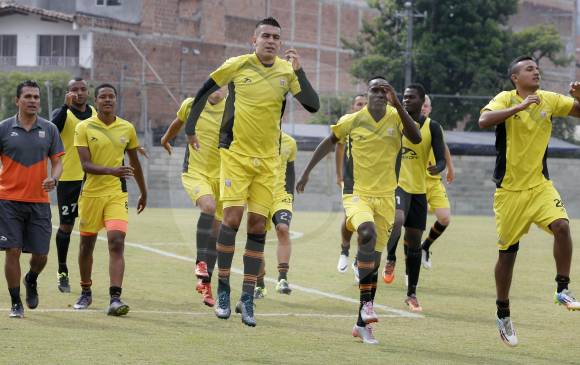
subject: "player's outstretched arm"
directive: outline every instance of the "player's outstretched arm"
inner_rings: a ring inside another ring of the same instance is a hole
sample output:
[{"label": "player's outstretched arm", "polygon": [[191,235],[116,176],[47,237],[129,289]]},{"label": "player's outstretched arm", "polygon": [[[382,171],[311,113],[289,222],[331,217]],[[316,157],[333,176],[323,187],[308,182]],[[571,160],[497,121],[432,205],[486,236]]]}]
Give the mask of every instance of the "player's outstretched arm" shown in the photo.
[{"label": "player's outstretched arm", "polygon": [[184,123],[179,118],[175,118],[161,138],[161,144],[170,156],[172,153],[172,147],[170,141],[175,138],[181,129]]},{"label": "player's outstretched arm", "polygon": [[508,118],[517,113],[526,109],[530,105],[534,103],[539,105],[541,101],[539,96],[531,94],[519,104],[512,107],[506,109],[493,111],[486,108],[481,114],[478,123],[480,128],[486,128],[500,124],[504,122]]},{"label": "player's outstretched arm", "polygon": [[129,159],[130,164],[133,169],[135,178],[140,191],[140,196],[138,200],[137,209],[138,214],[142,212],[145,208],[147,203],[147,191],[144,177],[139,159],[137,153],[137,149],[128,149],[127,152]]},{"label": "player's outstretched arm", "polygon": [[200,115],[204,108],[209,97],[212,93],[216,91],[220,88],[212,78],[209,78],[203,85],[196,95],[189,114],[188,118],[186,122],[185,130],[188,137],[189,143],[193,146],[195,150],[199,150],[199,143],[195,134],[196,125]]},{"label": "player's outstretched arm", "polygon": [[334,134],[327,137],[318,145],[306,167],[302,173],[300,178],[296,186],[297,193],[303,193],[306,185],[308,181],[310,172],[319,162],[323,158],[332,151],[333,147],[339,140]]}]

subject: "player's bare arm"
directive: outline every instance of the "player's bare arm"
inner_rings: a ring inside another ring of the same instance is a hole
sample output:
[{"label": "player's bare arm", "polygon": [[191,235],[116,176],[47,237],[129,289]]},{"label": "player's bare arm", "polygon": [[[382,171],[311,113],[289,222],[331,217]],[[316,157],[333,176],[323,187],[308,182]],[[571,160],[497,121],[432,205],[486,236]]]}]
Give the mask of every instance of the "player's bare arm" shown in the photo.
[{"label": "player's bare arm", "polygon": [[503,123],[506,119],[521,111],[525,110],[529,106],[533,104],[540,104],[541,100],[538,95],[533,94],[527,96],[521,103],[512,107],[506,109],[494,111],[488,110],[484,110],[479,119],[479,127],[483,129]]},{"label": "player's bare arm", "polygon": [[89,173],[95,175],[112,175],[118,177],[128,178],[134,176],[134,168],[131,166],[120,166],[112,168],[99,165],[92,163],[90,150],[86,147],[81,146],[77,146],[82,168],[85,173]]},{"label": "player's bare arm", "polygon": [[145,208],[147,203],[147,191],[144,177],[139,159],[137,153],[137,149],[130,149],[126,151],[129,158],[130,167],[133,169],[133,174],[134,176],[140,191],[140,196],[138,200],[137,207],[137,214],[141,213]]},{"label": "player's bare arm", "polygon": [[297,193],[303,193],[306,185],[308,181],[310,172],[326,155],[332,151],[333,147],[339,140],[333,133],[327,137],[318,145],[306,167],[302,173],[300,178],[296,186]]},{"label": "player's bare arm", "polygon": [[398,114],[402,121],[403,125],[403,133],[412,143],[417,144],[421,142],[421,136],[420,131],[417,124],[405,109],[399,100],[394,89],[390,84],[387,83],[383,85],[386,92],[389,103],[396,109]]},{"label": "player's bare arm", "polygon": [[184,123],[183,121],[179,120],[179,118],[175,118],[168,128],[165,133],[161,138],[161,144],[170,156],[172,153],[172,147],[170,141],[176,137],[181,129]]}]

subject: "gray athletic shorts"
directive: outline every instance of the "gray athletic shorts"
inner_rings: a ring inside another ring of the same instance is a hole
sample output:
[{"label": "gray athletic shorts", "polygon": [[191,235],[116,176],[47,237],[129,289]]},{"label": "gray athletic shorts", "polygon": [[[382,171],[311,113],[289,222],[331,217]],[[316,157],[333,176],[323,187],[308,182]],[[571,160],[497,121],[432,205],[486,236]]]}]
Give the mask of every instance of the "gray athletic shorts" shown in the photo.
[{"label": "gray athletic shorts", "polygon": [[49,251],[52,229],[50,203],[36,203],[22,202],[7,200],[0,200],[0,250],[4,250],[8,248],[21,248],[22,252],[31,253],[39,255],[47,255]]}]

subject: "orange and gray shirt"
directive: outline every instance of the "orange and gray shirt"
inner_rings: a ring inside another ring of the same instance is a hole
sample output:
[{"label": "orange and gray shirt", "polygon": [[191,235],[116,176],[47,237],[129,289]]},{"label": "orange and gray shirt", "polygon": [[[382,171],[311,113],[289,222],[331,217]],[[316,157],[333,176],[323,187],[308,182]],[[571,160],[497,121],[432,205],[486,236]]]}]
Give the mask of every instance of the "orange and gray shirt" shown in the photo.
[{"label": "orange and gray shirt", "polygon": [[28,131],[22,127],[17,115],[0,122],[0,157],[2,164],[0,172],[0,200],[6,200],[36,203],[49,203],[48,193],[43,190],[42,183],[47,177],[48,158],[64,155],[64,150],[57,126],[38,116],[37,120]]}]

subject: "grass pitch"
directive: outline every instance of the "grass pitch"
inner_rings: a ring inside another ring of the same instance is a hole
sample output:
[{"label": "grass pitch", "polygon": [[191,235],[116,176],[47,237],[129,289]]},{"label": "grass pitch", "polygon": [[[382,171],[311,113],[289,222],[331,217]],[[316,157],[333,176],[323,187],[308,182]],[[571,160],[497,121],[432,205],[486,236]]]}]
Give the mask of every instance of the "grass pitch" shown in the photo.
[{"label": "grass pitch", "polygon": [[[552,238],[535,227],[522,241],[512,287],[512,316],[521,344],[512,350],[501,343],[495,325],[495,291],[492,271],[497,256],[493,217],[453,217],[451,226],[433,247],[433,270],[421,272],[418,296],[424,310],[421,317],[406,316],[403,260],[399,260],[394,283],[389,285],[379,282],[376,303],[386,306],[377,311],[382,318],[375,328],[379,346],[362,345],[350,334],[356,315],[358,292],[351,269],[345,274],[337,273],[336,266],[339,252],[341,213],[296,212],[291,229],[303,235],[294,239],[289,282],[304,288],[286,296],[275,293],[274,285],[268,281],[268,297],[257,302],[257,328],[246,328],[235,314],[227,321],[217,319],[194,290],[193,263],[196,210],[147,208],[141,216],[130,216],[128,243],[126,250],[126,270],[123,298],[132,307],[129,316],[114,319],[103,314],[108,302],[108,259],[105,242],[99,241],[95,250],[93,300],[91,311],[73,312],[72,306],[80,291],[76,259],[79,236],[72,236],[69,264],[73,293],[61,295],[56,288],[56,251],[53,245],[47,267],[39,279],[40,306],[36,311],[25,309],[25,320],[8,319],[9,298],[4,279],[0,280],[0,344],[3,349],[0,364],[305,364],[554,364],[579,364],[580,315],[553,304],[555,267],[552,255]],[[269,277],[276,277],[275,241],[269,241],[266,248],[267,272]],[[239,297],[242,276],[232,272],[232,306]],[[234,267],[240,269],[245,232],[240,229]],[[577,250],[574,255],[571,288],[580,294],[580,286],[574,282],[580,258]],[[572,221],[572,234],[578,243],[580,235],[580,221]],[[23,273],[27,270],[27,255],[22,256]],[[272,231],[267,238],[274,239]]]}]

